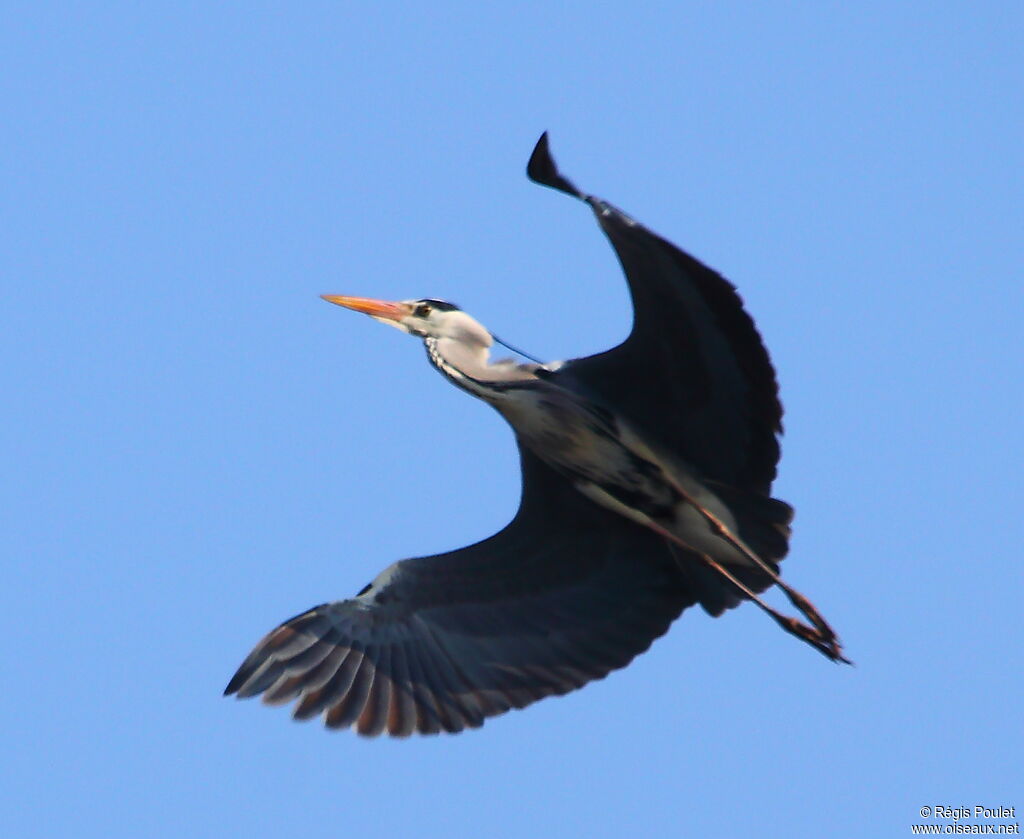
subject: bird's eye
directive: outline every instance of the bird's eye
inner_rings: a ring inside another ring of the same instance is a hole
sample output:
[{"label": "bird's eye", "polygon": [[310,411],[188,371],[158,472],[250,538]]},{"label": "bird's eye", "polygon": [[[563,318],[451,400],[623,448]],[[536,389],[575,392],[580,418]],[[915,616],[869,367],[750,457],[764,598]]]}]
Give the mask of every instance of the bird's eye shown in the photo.
[{"label": "bird's eye", "polygon": [[418,304],[414,310],[414,316],[425,318],[431,313],[432,309],[430,305],[425,303]]}]

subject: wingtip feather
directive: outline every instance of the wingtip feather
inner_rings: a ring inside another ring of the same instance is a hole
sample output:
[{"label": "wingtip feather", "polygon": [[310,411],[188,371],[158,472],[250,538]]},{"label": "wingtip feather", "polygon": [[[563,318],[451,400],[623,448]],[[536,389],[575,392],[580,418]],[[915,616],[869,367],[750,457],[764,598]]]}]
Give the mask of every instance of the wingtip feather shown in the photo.
[{"label": "wingtip feather", "polygon": [[533,182],[561,191],[578,198],[585,200],[586,196],[569,180],[560,173],[550,151],[548,134],[546,130],[538,140],[532,153],[527,166],[527,175]]}]

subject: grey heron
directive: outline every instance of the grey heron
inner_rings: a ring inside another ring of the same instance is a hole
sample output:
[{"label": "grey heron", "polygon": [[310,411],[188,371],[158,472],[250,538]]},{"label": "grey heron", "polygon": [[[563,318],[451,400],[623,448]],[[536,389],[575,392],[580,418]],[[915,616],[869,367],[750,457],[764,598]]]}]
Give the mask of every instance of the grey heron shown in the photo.
[{"label": "grey heron", "polygon": [[[649,647],[685,608],[698,604],[713,616],[750,599],[786,630],[834,661],[846,661],[835,633],[808,600],[778,578],[778,564],[787,552],[793,508],[770,495],[779,456],[782,410],[770,358],[733,285],[715,272],[608,203],[578,190],[555,166],[544,134],[526,167],[530,179],[587,202],[625,270],[634,309],[633,329],[623,344],[597,355],[549,364],[489,360],[494,337],[484,326],[452,304],[430,298],[397,302],[324,294],[325,299],[423,339],[430,363],[455,385],[495,407],[516,433],[522,472],[522,500],[513,521],[492,537],[459,550],[393,563],[351,599],[320,605],[284,622],[265,637],[240,666],[224,692],[280,704],[296,700],[295,719],[322,715],[328,728],[353,727],[362,735],[456,732],[548,696],[566,693],[625,665]],[[774,584],[807,621],[784,615],[757,596]]]}]

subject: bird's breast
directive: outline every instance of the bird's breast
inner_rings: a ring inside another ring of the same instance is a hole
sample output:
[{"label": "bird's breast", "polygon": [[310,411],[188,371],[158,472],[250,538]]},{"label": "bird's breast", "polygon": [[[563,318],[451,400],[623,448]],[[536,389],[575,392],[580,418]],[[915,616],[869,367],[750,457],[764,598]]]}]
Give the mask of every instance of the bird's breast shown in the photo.
[{"label": "bird's breast", "polygon": [[604,408],[562,388],[552,387],[519,392],[496,406],[515,429],[521,441],[539,457],[581,487],[593,485],[621,504],[654,514],[667,511],[677,499],[678,495],[653,454],[624,423]]},{"label": "bird's breast", "polygon": [[491,401],[515,429],[522,444],[565,477],[584,495],[605,509],[645,526],[670,532],[683,544],[728,564],[749,565],[746,555],[720,536],[719,530],[709,524],[712,519],[733,534],[738,533],[737,521],[726,504],[711,491],[687,465],[664,454],[652,446],[623,419],[581,395],[547,383],[542,387],[535,386],[506,392],[500,401]]}]

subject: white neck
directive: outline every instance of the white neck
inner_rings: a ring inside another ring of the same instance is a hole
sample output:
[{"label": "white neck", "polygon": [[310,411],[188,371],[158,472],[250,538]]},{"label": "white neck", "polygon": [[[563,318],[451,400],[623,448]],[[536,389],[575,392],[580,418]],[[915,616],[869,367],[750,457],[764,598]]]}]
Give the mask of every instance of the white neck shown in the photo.
[{"label": "white neck", "polygon": [[446,337],[440,338],[430,336],[425,339],[428,358],[437,369],[457,386],[492,403],[502,401],[509,386],[537,379],[533,371],[538,366],[533,364],[517,364],[511,361],[502,361],[492,365],[489,360],[490,344],[477,341],[465,341]]}]

